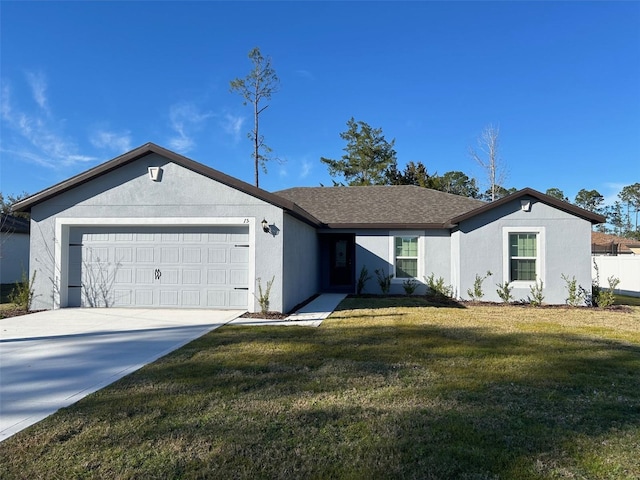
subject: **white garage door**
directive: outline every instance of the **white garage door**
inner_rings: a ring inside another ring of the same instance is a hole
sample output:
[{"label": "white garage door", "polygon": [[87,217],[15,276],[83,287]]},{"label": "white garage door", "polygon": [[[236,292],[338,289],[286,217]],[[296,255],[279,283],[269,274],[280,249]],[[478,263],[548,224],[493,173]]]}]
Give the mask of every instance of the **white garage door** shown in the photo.
[{"label": "white garage door", "polygon": [[246,309],[248,304],[249,227],[222,227],[175,227],[72,228],[70,232],[69,251],[69,306],[164,307]]}]

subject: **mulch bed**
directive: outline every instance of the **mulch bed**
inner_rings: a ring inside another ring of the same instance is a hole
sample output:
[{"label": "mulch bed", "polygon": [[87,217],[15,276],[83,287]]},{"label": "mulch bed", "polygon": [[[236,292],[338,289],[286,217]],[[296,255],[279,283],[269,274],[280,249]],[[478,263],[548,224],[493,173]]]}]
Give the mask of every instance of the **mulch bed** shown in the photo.
[{"label": "mulch bed", "polygon": [[35,313],[43,310],[33,311],[27,311],[23,309],[19,309],[13,308],[15,309],[4,309],[0,310],[0,319],[20,316],[32,313]]}]

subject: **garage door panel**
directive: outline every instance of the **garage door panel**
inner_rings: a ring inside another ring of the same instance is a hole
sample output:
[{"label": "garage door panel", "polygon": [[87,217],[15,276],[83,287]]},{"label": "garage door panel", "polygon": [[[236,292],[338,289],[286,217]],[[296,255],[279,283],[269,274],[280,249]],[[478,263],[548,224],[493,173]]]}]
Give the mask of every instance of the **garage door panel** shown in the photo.
[{"label": "garage door panel", "polygon": [[249,249],[246,247],[239,248],[232,248],[230,251],[230,263],[235,263],[233,264],[240,263],[245,264],[248,262],[249,254]]},{"label": "garage door panel", "polygon": [[133,298],[131,289],[115,289],[114,291],[115,295],[114,306],[121,307],[127,307],[134,306],[132,302]]},{"label": "garage door panel", "polygon": [[245,290],[232,290],[229,294],[229,306],[233,308],[246,308],[248,301],[248,292]]},{"label": "garage door panel", "polygon": [[160,290],[160,306],[174,307],[179,305],[178,300],[179,295],[177,290],[172,290],[168,291],[164,290]]},{"label": "garage door panel", "polygon": [[133,249],[130,247],[115,247],[114,252],[115,252],[114,261],[121,264],[128,263],[132,263],[134,258]]},{"label": "garage door panel", "polygon": [[221,247],[217,248],[208,248],[208,263],[213,263],[211,264],[219,263],[223,264],[226,263],[226,249]]},{"label": "garage door panel", "polygon": [[180,257],[179,253],[180,251],[179,247],[164,247],[160,249],[160,254],[159,263],[164,264],[174,264],[180,262]]},{"label": "garage door panel", "polygon": [[155,249],[152,247],[136,247],[135,263],[155,263]]},{"label": "garage door panel", "polygon": [[108,247],[95,247],[91,248],[83,249],[82,261],[92,263],[109,262],[109,251]]},{"label": "garage door panel", "polygon": [[178,233],[162,233],[161,236],[161,242],[166,243],[172,243],[174,244],[179,242],[180,240],[180,234]]},{"label": "garage door panel", "polygon": [[196,291],[182,290],[182,306],[187,307],[200,307],[200,291]]},{"label": "garage door panel", "polygon": [[155,280],[154,269],[150,269],[136,268],[135,283],[138,284],[153,284]]},{"label": "garage door panel", "polygon": [[202,262],[202,247],[186,247],[182,249],[182,263],[194,263],[198,264]]},{"label": "garage door panel", "polygon": [[213,308],[223,308],[227,304],[226,297],[226,291],[222,290],[207,290],[207,306]]},{"label": "garage door panel", "polygon": [[207,284],[212,285],[223,285],[227,283],[226,276],[226,270],[209,269],[207,272]]},{"label": "garage door panel", "polygon": [[182,285],[200,285],[202,282],[202,274],[201,270],[188,270],[184,269],[182,273]]},{"label": "garage door panel", "polygon": [[248,270],[229,270],[229,278],[230,276],[229,282],[231,285],[238,286],[242,286],[247,285],[248,281]]},{"label": "garage door panel", "polygon": [[154,233],[136,233],[135,236],[135,241],[140,242],[156,243],[156,234]]},{"label": "garage door panel", "polygon": [[161,271],[160,284],[165,285],[174,285],[178,284],[178,277],[179,273],[177,269],[173,269],[163,268]]},{"label": "garage door panel", "polygon": [[[247,308],[248,301],[249,255],[249,242],[248,227],[162,227],[72,227],[70,231],[69,264],[69,304],[73,306],[83,305],[87,306],[106,301],[110,306],[120,306],[216,308]],[[81,296],[71,291],[74,284],[78,290],[84,292]],[[73,244],[74,239],[79,243]]]},{"label": "garage door panel", "polygon": [[135,289],[135,304],[138,306],[152,306],[154,302],[153,301],[153,290]]},{"label": "garage door panel", "polygon": [[133,283],[133,270],[130,268],[118,268],[115,273],[115,280],[114,282],[116,285],[121,284],[129,284]]}]

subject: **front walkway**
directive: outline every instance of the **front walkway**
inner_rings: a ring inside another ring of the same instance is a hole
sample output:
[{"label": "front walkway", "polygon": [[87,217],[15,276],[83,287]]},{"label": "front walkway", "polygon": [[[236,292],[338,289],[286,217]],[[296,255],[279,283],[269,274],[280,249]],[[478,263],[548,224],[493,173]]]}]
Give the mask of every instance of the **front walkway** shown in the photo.
[{"label": "front walkway", "polygon": [[309,326],[318,327],[335,309],[338,305],[346,296],[346,294],[338,294],[333,293],[329,294],[322,294],[293,314],[282,320],[259,319],[251,318],[237,318],[229,323],[233,325],[263,326],[267,325],[278,326]]}]

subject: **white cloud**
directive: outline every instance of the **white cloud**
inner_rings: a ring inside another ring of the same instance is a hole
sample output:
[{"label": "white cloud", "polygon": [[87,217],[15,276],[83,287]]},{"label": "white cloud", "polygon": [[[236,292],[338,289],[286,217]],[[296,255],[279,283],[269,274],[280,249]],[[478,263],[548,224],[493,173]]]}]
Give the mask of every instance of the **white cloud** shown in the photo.
[{"label": "white cloud", "polygon": [[181,153],[185,153],[194,148],[195,144],[194,134],[201,130],[206,122],[214,114],[207,112],[201,112],[195,104],[188,102],[183,102],[172,106],[171,105],[169,113],[170,126],[175,131],[175,135],[170,138],[168,142],[171,148]]},{"label": "white cloud", "polygon": [[228,113],[224,115],[223,119],[220,123],[225,133],[226,133],[232,136],[235,142],[239,141],[243,126],[245,121],[245,117],[239,116],[235,116]]},{"label": "white cloud", "polygon": [[119,154],[124,153],[132,149],[132,143],[131,134],[129,131],[119,132],[115,132],[102,129],[98,129],[91,134],[90,141],[97,148],[107,149]]},{"label": "white cloud", "polygon": [[304,69],[300,69],[295,72],[299,77],[305,78],[309,80],[315,80],[315,76],[309,71]]},{"label": "white cloud", "polygon": [[308,177],[311,172],[313,167],[313,163],[309,160],[305,158],[302,162],[300,174],[300,178],[304,178]]},{"label": "white cloud", "polygon": [[5,134],[2,144],[2,152],[14,155],[27,161],[52,168],[70,166],[95,160],[95,157],[79,154],[77,145],[60,131],[60,122],[51,116],[45,94],[46,88],[46,83],[43,76],[39,74],[27,75],[34,98],[40,109],[34,114],[14,105],[11,87],[7,84],[3,84],[0,113],[3,124],[12,134],[8,140]]},{"label": "white cloud", "polygon": [[50,114],[46,92],[47,90],[47,82],[45,76],[40,72],[27,72],[26,77],[31,89],[33,98],[40,108],[48,114]]},{"label": "white cloud", "polygon": [[599,192],[603,195],[604,199],[604,205],[613,205],[615,202],[620,200],[618,195],[627,184],[619,183],[608,182],[603,184],[606,190]]}]

